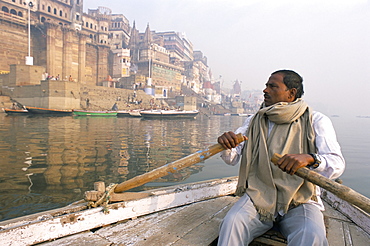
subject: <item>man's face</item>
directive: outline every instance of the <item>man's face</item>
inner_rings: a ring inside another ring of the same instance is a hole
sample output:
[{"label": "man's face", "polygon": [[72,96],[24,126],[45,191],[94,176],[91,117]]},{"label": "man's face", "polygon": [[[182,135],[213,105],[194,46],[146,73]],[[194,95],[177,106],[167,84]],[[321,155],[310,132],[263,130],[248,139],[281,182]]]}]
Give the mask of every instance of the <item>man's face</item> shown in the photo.
[{"label": "man's face", "polygon": [[270,76],[270,77],[266,84],[266,88],[263,90],[264,96],[264,101],[266,106],[269,106],[279,102],[290,102],[294,101],[295,97],[293,91],[296,89],[291,89],[289,90],[283,81],[283,75],[279,73]]}]

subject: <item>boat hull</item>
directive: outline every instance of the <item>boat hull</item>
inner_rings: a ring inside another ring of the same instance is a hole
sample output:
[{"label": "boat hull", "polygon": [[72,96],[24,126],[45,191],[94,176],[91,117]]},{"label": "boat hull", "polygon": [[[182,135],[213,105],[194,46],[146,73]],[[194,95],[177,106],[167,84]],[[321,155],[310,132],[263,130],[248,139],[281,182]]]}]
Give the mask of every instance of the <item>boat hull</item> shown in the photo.
[{"label": "boat hull", "polygon": [[163,118],[168,119],[189,118],[195,118],[199,113],[199,111],[185,111],[167,110],[169,111],[163,110],[155,110],[151,111],[147,110],[149,111],[141,111],[140,113],[142,117],[147,118],[154,118],[159,119]]},{"label": "boat hull", "polygon": [[78,116],[109,116],[107,117],[117,116],[117,111],[91,111],[77,110],[73,110],[73,115]]},{"label": "boat hull", "polygon": [[117,117],[130,117],[130,115],[129,111],[117,111]]},{"label": "boat hull", "polygon": [[66,115],[64,116],[72,115],[72,110],[67,110],[51,109],[35,107],[26,107],[29,113],[34,114],[51,115],[49,114],[56,115]]},{"label": "boat hull", "polygon": [[9,114],[10,115],[25,115],[29,113],[28,110],[24,109],[4,109],[5,113]]}]

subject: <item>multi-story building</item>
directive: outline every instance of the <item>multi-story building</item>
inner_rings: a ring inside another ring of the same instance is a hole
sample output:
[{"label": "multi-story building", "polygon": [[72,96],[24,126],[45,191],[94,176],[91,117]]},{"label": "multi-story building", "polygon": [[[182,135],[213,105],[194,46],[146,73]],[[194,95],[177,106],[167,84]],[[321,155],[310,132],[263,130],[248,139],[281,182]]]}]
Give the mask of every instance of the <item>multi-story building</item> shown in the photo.
[{"label": "multi-story building", "polygon": [[[107,78],[111,65],[108,60],[112,36],[109,36],[109,30],[111,22],[111,12],[108,8],[100,7],[95,10],[89,10],[88,14],[83,13],[83,0],[41,0],[37,1],[27,0],[0,0],[0,24],[2,32],[0,34],[0,53],[5,55],[4,59],[0,59],[0,70],[5,71],[9,71],[10,64],[24,64],[25,58],[29,53],[33,60],[33,64],[44,68],[49,75],[56,76],[62,79],[69,78],[84,84],[91,85],[98,85]],[[30,39],[28,36],[28,18],[30,21]],[[127,32],[129,29],[125,20],[126,25],[123,29]],[[28,9],[31,13],[28,17]]]},{"label": "multi-story building", "polygon": [[[151,31],[148,25],[144,33],[139,33],[134,22],[132,29],[126,17],[121,14],[113,14],[109,8],[103,7],[88,10],[88,13],[83,13],[83,0],[0,0],[0,28],[0,54],[4,54],[0,60],[0,72],[7,73],[11,64],[25,64],[25,57],[32,57],[34,65],[43,67],[48,75],[64,79],[72,80],[87,86],[105,85],[105,86],[149,89],[150,93],[159,97],[167,97],[170,92],[180,92],[182,84],[188,85],[197,92],[202,88],[201,84],[205,81],[209,81],[207,61],[201,52],[193,52],[193,45],[184,33]],[[30,37],[28,37],[28,20],[30,20]],[[108,81],[113,83],[104,83]]]},{"label": "multi-story building", "polygon": [[134,74],[128,79],[124,80],[125,86],[131,86],[132,84],[136,84],[135,88],[145,88],[147,92],[158,97],[167,97],[170,92],[178,93],[181,91],[181,86],[183,79],[184,68],[171,63],[170,60],[170,51],[164,47],[164,38],[156,33],[151,31],[148,25],[144,33],[139,33],[134,24],[131,34],[131,38],[129,43],[129,47],[131,51],[131,61]]}]

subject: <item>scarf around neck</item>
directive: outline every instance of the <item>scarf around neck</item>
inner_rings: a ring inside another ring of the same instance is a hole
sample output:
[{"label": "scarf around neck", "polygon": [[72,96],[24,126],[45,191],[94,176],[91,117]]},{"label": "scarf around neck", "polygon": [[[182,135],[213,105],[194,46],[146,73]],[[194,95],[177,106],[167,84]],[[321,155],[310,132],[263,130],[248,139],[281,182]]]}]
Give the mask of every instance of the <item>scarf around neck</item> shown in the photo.
[{"label": "scarf around neck", "polygon": [[[312,125],[312,114],[311,110],[305,102],[300,98],[292,102],[282,102],[266,107],[262,104],[261,108],[253,117],[247,131],[246,135],[248,139],[243,149],[236,195],[242,196],[245,192],[249,195],[260,215],[261,220],[274,220],[274,215],[280,211],[287,212],[289,208],[306,202],[310,199],[315,198],[315,186],[311,183],[297,176],[285,173],[271,162],[271,158],[275,152],[283,155],[288,154],[316,153],[314,131]],[[275,124],[269,135],[268,133],[268,120]]]}]

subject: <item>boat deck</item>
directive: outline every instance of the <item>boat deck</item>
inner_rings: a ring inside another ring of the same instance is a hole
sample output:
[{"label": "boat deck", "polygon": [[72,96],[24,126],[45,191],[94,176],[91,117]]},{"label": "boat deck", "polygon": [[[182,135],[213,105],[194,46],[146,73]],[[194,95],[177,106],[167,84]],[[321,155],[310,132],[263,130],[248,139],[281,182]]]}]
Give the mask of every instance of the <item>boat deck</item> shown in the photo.
[{"label": "boat deck", "polygon": [[[40,245],[51,246],[56,245],[60,246],[65,245],[138,245],[143,246],[148,245],[171,245],[175,246],[208,245],[216,245],[216,241],[218,234],[218,228],[223,218],[232,205],[236,202],[238,198],[233,196],[225,196],[170,209],[159,212],[143,216],[93,230],[70,236],[53,241],[40,244]],[[341,246],[348,245],[361,246],[369,245],[370,239],[370,235],[354,223],[341,213],[325,202],[326,211],[324,212],[327,229],[327,237],[329,241],[329,245]],[[251,245],[286,245],[285,239],[277,232],[273,231],[269,232],[255,240]]]}]

